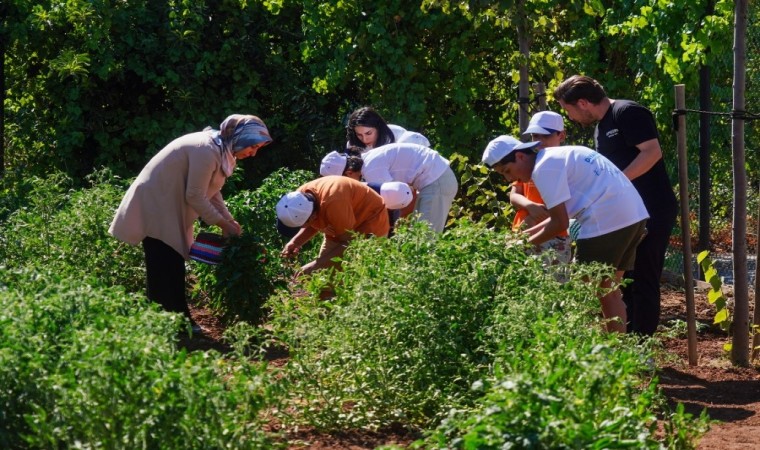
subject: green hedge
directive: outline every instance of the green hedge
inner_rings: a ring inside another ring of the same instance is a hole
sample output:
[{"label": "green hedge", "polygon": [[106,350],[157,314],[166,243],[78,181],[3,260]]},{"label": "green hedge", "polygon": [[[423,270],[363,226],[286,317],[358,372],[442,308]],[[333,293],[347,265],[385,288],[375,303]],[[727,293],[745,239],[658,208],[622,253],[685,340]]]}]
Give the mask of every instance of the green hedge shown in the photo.
[{"label": "green hedge", "polygon": [[93,287],[79,280],[32,270],[14,271],[0,270],[0,325],[0,446],[7,448],[103,448],[124,449],[147,448],[189,449],[230,448],[269,448],[272,444],[263,429],[261,413],[276,401],[277,381],[266,373],[266,366],[235,355],[222,356],[214,352],[187,352],[176,349],[177,333],[188,333],[187,322],[179,315],[162,312],[140,297],[127,294],[120,288]]},{"label": "green hedge", "polygon": [[[658,448],[660,442],[678,439],[675,433],[659,436],[654,421],[657,415],[668,412],[645,363],[653,354],[625,336],[605,334],[598,320],[600,307],[592,285],[583,279],[599,280],[608,270],[594,266],[568,271],[561,267],[542,268],[541,259],[529,254],[522,240],[508,232],[494,232],[481,225],[461,220],[435,239],[423,224],[404,222],[392,239],[361,239],[354,241],[345,255],[342,272],[323,272],[302,280],[300,297],[285,291],[271,300],[273,335],[290,349],[289,373],[300,415],[294,419],[324,429],[376,428],[401,423],[435,430],[417,445],[427,448],[539,448],[606,448],[627,443],[636,448]],[[704,420],[690,422],[682,411],[673,414],[688,442],[704,429]],[[320,300],[320,293],[331,284],[336,295],[328,301]],[[557,275],[569,276],[568,283],[558,283]]]}]

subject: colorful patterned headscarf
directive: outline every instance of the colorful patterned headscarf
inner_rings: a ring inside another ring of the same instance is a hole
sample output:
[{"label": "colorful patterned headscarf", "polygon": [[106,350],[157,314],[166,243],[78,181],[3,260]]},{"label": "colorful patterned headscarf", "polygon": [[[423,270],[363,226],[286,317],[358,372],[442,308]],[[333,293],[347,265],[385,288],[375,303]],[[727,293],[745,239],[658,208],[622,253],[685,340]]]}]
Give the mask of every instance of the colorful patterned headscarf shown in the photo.
[{"label": "colorful patterned headscarf", "polygon": [[270,135],[266,126],[261,119],[256,116],[250,115],[233,114],[226,118],[220,125],[220,136],[223,142],[224,150],[234,154],[252,145],[263,143],[266,145],[272,141]]},{"label": "colorful patterned headscarf", "polygon": [[260,144],[268,144],[272,142],[270,135],[266,126],[261,119],[256,116],[250,115],[233,114],[229,116],[222,122],[216,139],[222,148],[222,169],[227,176],[230,176],[235,166],[236,161],[233,155],[238,152],[250,146]]}]

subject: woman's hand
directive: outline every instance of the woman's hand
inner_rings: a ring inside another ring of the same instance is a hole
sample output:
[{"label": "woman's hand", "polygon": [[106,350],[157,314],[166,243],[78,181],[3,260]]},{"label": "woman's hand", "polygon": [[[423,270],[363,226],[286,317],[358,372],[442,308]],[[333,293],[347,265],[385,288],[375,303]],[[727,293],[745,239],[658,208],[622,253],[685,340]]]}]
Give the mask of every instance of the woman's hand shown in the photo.
[{"label": "woman's hand", "polygon": [[242,227],[238,222],[233,219],[229,219],[218,225],[222,229],[224,237],[236,236],[240,235],[242,231]]}]

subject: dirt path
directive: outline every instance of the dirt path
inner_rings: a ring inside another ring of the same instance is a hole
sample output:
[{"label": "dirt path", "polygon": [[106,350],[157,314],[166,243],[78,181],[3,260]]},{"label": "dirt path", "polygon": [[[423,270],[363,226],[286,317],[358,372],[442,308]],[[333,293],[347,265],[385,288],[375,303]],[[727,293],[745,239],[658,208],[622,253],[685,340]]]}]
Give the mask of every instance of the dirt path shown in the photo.
[{"label": "dirt path", "polygon": [[[700,441],[698,450],[743,450],[760,448],[760,371],[757,366],[750,368],[736,368],[731,365],[728,353],[723,349],[723,345],[731,341],[728,334],[712,327],[698,333],[697,342],[698,365],[688,366],[688,343],[686,337],[665,340],[665,345],[670,361],[663,362],[659,374],[661,388],[672,404],[679,402],[684,404],[686,410],[696,415],[706,408],[709,416],[717,421]],[[665,289],[662,304],[663,308],[662,323],[669,323],[675,320],[686,320],[685,293]],[[695,308],[698,321],[707,325],[711,324],[715,312],[702,293],[695,296]]]}]

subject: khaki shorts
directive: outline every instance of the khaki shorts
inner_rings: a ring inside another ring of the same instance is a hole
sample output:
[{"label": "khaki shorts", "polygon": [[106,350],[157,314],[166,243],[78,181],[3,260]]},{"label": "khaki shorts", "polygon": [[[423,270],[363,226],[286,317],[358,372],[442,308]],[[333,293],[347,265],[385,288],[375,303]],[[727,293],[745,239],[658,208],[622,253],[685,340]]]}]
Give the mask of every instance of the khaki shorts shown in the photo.
[{"label": "khaki shorts", "polygon": [[636,254],[636,248],[646,234],[646,219],[637,223],[603,235],[586,239],[577,239],[576,244],[576,261],[582,263],[598,262],[610,265],[621,271],[633,270]]}]

